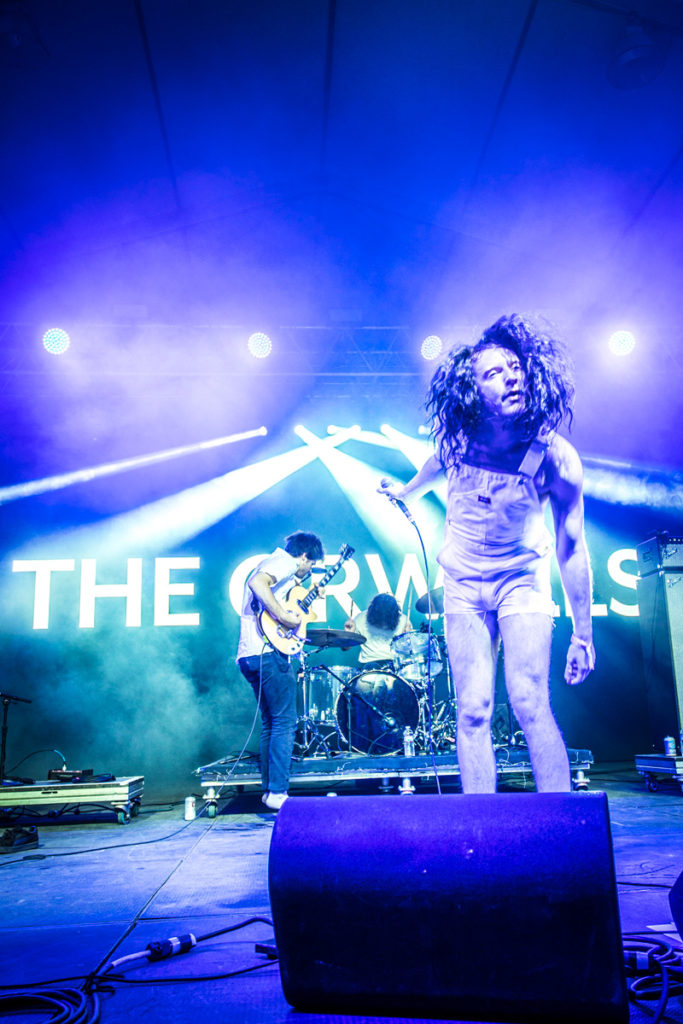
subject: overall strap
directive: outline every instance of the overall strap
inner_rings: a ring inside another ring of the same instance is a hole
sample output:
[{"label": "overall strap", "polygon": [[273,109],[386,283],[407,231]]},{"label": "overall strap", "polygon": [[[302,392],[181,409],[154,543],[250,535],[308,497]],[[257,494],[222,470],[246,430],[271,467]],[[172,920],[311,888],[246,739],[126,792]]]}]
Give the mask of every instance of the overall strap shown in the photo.
[{"label": "overall strap", "polygon": [[534,440],[530,444],[519,467],[518,472],[533,479],[540,468],[548,449],[552,434],[541,430]]}]

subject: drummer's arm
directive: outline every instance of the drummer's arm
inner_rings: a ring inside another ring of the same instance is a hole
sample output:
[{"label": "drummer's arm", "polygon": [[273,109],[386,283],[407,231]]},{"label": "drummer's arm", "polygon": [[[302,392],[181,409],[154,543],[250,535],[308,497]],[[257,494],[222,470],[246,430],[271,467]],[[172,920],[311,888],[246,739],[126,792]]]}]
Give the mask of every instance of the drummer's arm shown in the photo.
[{"label": "drummer's arm", "polygon": [[357,627],[356,623],[354,619],[349,617],[345,622],[344,627],[345,631],[354,632],[358,633],[359,631]]}]

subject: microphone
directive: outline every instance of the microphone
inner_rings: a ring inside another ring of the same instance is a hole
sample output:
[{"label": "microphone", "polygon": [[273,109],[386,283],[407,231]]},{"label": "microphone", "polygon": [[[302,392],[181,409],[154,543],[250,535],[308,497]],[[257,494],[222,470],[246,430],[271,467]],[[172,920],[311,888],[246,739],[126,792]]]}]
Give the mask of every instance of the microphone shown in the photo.
[{"label": "microphone", "polygon": [[397,507],[413,525],[416,525],[413,517],[410,511],[404,502],[396,497],[387,489],[390,485],[391,481],[387,478],[383,478],[381,482],[381,493],[385,494],[389,501]]}]

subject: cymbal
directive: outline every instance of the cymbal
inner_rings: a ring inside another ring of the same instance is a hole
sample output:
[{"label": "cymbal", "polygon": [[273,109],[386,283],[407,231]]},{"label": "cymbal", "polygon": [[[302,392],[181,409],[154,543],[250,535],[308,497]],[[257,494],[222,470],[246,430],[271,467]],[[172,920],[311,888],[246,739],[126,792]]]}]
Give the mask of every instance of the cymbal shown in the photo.
[{"label": "cymbal", "polygon": [[444,610],[443,596],[444,592],[442,587],[428,592],[418,599],[415,605],[415,610],[420,613],[425,614],[443,614]]},{"label": "cymbal", "polygon": [[365,642],[366,637],[360,634],[346,630],[317,628],[319,629],[308,629],[306,635],[306,643],[320,648],[337,647],[346,650],[359,645]]}]

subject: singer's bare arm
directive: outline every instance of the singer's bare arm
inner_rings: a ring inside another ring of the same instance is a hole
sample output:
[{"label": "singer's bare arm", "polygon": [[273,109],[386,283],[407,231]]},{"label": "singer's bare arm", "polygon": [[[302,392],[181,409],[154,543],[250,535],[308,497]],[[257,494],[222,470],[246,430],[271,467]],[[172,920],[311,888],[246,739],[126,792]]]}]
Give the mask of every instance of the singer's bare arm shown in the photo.
[{"label": "singer's bare arm", "polygon": [[401,486],[388,478],[383,478],[378,489],[379,493],[383,493],[404,501],[408,498],[416,498],[429,491],[444,473],[436,454],[430,456],[418,472],[405,484]]}]

